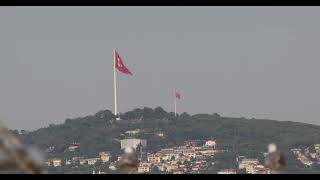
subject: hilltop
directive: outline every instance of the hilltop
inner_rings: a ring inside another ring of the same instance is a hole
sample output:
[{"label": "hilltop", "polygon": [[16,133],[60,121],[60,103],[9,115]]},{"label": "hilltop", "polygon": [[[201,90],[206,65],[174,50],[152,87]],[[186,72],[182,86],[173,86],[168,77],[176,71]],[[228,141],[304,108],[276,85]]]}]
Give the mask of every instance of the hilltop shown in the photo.
[{"label": "hilltop", "polygon": [[[108,110],[99,111],[95,114],[80,118],[70,119],[66,119],[63,124],[52,125],[24,134],[17,135],[26,145],[33,145],[45,150],[51,146],[55,146],[55,150],[51,155],[56,157],[63,156],[68,156],[65,151],[68,146],[73,143],[80,143],[79,148],[76,154],[89,156],[92,154],[96,154],[100,151],[109,151],[116,155],[120,150],[120,145],[119,140],[125,137],[126,131],[139,129],[140,133],[136,136],[147,140],[148,144],[148,152],[157,151],[165,147],[170,147],[182,144],[187,140],[202,139],[215,139],[218,143],[219,148],[228,150],[238,155],[253,156],[261,156],[262,152],[266,152],[267,145],[272,142],[277,144],[281,150],[289,154],[291,148],[302,147],[306,147],[320,142],[320,126],[302,123],[285,121],[279,121],[264,119],[249,119],[245,118],[221,117],[218,113],[208,114],[200,114],[190,115],[187,113],[183,113],[175,117],[173,112],[167,112],[160,107],[154,108],[145,107],[141,109],[135,109],[122,114],[121,117],[123,120],[119,122],[113,122],[114,116],[112,112]],[[163,133],[163,137],[158,136],[159,133]],[[293,162],[292,157],[287,158]]]}]

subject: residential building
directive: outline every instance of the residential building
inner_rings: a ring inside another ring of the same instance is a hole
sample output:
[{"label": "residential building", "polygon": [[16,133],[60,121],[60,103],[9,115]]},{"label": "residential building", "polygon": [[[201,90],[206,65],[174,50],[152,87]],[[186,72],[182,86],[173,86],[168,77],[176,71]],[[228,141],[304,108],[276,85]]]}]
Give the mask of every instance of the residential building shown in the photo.
[{"label": "residential building", "polygon": [[90,158],[88,159],[84,159],[86,160],[88,165],[92,165],[96,164],[97,161],[101,159],[99,158]]},{"label": "residential building", "polygon": [[194,150],[190,150],[185,152],[184,151],[183,155],[188,157],[191,158],[195,158],[196,156],[196,152]]},{"label": "residential building", "polygon": [[178,167],[178,165],[171,165],[171,164],[167,166],[166,169],[167,172],[171,172],[177,169]]},{"label": "residential building", "polygon": [[80,159],[79,162],[80,166],[81,165],[87,164],[87,160],[85,159]]},{"label": "residential building", "polygon": [[302,149],[296,148],[290,150],[292,151],[294,155],[296,155],[300,154],[301,150]]},{"label": "residential building", "polygon": [[54,159],[53,158],[52,163],[54,167],[58,167],[61,166],[61,159]]},{"label": "residential building", "polygon": [[271,174],[271,170],[268,168],[263,167],[262,165],[257,165],[259,166],[256,166],[254,170],[254,174]]},{"label": "residential building", "polygon": [[78,145],[72,145],[68,147],[68,151],[71,152],[77,151],[76,150],[78,147]]},{"label": "residential building", "polygon": [[259,164],[259,163],[258,159],[247,159],[246,158],[242,159],[239,163],[239,169],[245,169],[249,166],[255,165]]},{"label": "residential building", "polygon": [[316,159],[317,153],[310,153],[310,157],[314,159]]},{"label": "residential building", "polygon": [[158,133],[157,136],[162,137],[164,137],[164,134],[162,133]]},{"label": "residential building", "polygon": [[127,131],[126,130],[125,134],[132,136],[136,135],[140,133],[140,130],[139,129],[135,129],[137,130]]},{"label": "residential building", "polygon": [[217,174],[237,174],[235,170],[233,169],[223,169],[219,171],[218,170]]},{"label": "residential building", "polygon": [[173,159],[171,158],[178,159],[180,155],[177,153],[173,151],[169,151],[171,152],[162,153],[162,158],[161,156],[162,160],[167,161]]},{"label": "residential building", "polygon": [[161,162],[161,156],[158,154],[151,154],[147,156],[147,161],[153,164],[157,164]]},{"label": "residential building", "polygon": [[210,140],[206,141],[204,146],[216,148],[216,142],[213,140]]},{"label": "residential building", "polygon": [[174,171],[173,174],[183,174],[183,171],[181,170],[176,170],[178,171]]},{"label": "residential building", "polygon": [[212,156],[210,157],[214,156],[217,151],[213,149],[206,149],[198,151],[205,156]]},{"label": "residential building", "polygon": [[192,171],[199,171],[199,166],[194,166],[193,168],[192,166]]},{"label": "residential building", "polygon": [[138,173],[143,173],[150,172],[151,168],[151,163],[149,163],[143,162],[142,164],[141,162],[138,168]]},{"label": "residential building", "polygon": [[83,160],[83,157],[74,157],[71,159],[73,163],[79,163],[82,158]]},{"label": "residential building", "polygon": [[111,157],[110,153],[108,152],[100,152],[99,155],[102,162],[105,163],[109,161]]},{"label": "residential building", "polygon": [[66,159],[65,161],[65,165],[71,165],[72,163],[73,162],[69,159]]}]

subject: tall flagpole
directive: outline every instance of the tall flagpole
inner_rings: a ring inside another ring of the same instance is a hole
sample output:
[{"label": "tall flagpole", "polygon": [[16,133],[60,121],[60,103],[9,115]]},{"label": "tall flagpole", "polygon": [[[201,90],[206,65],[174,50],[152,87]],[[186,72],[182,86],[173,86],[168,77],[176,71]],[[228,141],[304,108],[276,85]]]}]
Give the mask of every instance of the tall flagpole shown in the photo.
[{"label": "tall flagpole", "polygon": [[177,113],[176,106],[177,102],[176,101],[176,97],[177,99],[176,94],[176,90],[174,88],[174,106],[175,118]]},{"label": "tall flagpole", "polygon": [[117,89],[116,78],[116,67],[115,60],[116,62],[115,57],[115,47],[113,53],[114,70],[114,113],[116,117],[117,120],[117,91],[116,87]]}]

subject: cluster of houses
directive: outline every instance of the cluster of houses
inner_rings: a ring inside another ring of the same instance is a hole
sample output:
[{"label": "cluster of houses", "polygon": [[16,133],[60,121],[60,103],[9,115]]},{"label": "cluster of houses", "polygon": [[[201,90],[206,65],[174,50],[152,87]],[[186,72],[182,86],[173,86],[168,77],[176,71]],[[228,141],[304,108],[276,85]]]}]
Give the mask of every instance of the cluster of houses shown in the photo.
[{"label": "cluster of houses", "polygon": [[[94,165],[99,161],[102,163],[106,163],[110,161],[111,156],[109,152],[100,152],[98,156],[97,157],[85,158],[82,156],[77,156],[70,158],[56,158],[48,159],[45,164],[49,167],[51,166],[54,167],[68,166],[75,165]],[[79,144],[71,144],[67,149],[67,151],[72,152],[76,151],[77,147],[78,149]],[[55,148],[53,147],[50,147],[47,149],[51,151]]]},{"label": "cluster of houses", "polygon": [[[301,162],[301,163],[307,167],[309,167],[316,163],[320,164],[320,144],[315,144],[313,145],[308,147],[304,149],[298,148],[291,149],[296,159]],[[313,151],[309,149],[313,146]]]},{"label": "cluster of houses", "polygon": [[[208,169],[208,167],[215,165],[213,158],[217,152],[222,152],[217,149],[217,145],[215,140],[208,140],[204,142],[199,140],[191,140],[185,142],[183,146],[180,146],[164,149],[154,153],[147,153],[145,158],[141,159],[137,171],[139,173],[150,173],[156,171],[159,173],[183,174],[190,173],[194,174],[201,173]],[[46,163],[48,167],[75,166],[84,166],[86,165],[93,168],[98,162],[106,165],[106,171],[111,173],[118,170],[118,164],[121,158],[121,154],[113,161],[111,161],[111,154],[108,152],[101,152],[95,157],[85,158],[82,156],[77,156],[69,158],[55,158],[49,159]],[[258,159],[250,159],[240,156],[236,159],[240,170],[243,169],[249,174],[266,174],[270,173],[270,170],[259,163]],[[136,139],[126,139],[121,144],[122,148],[129,146],[135,147],[145,141]],[[238,170],[234,169],[220,169],[217,174],[236,174]],[[67,149],[68,152],[73,152],[77,150],[80,145],[77,143],[72,143]],[[55,147],[49,147],[46,151],[53,151]],[[106,173],[99,170],[96,174]],[[129,132],[133,134],[137,132]],[[318,149],[320,150],[320,145]]]},{"label": "cluster of houses", "polygon": [[[166,174],[187,174],[191,173],[194,174],[207,172],[208,168],[215,165],[214,156],[218,153],[222,153],[223,151],[217,149],[217,144],[215,140],[208,140],[204,141],[196,140],[189,140],[184,143],[184,145],[170,148],[162,149],[159,151],[152,153],[146,153],[144,157],[139,158],[140,162],[137,168],[137,173],[154,173],[154,172]],[[95,157],[85,158],[82,156],[77,156],[63,159],[55,158],[50,159],[46,162],[47,166],[55,167],[68,166],[72,167],[83,166],[92,167],[93,171],[96,164],[98,168],[98,161],[100,165],[102,164],[104,168],[96,172],[92,172],[96,174],[117,172],[119,162],[121,159],[121,154],[113,160],[109,152],[101,152]],[[244,172],[248,174],[271,174],[270,169],[261,164],[257,158],[247,158],[244,156],[238,156],[235,160],[239,168],[233,169],[229,168],[221,169],[216,173],[221,174],[236,174],[240,172]],[[307,166],[310,166],[317,161],[320,165],[320,144],[315,144],[313,150],[308,150],[311,148],[300,149],[296,148],[291,150],[299,161]],[[125,139],[121,141],[121,148],[123,149],[130,146],[136,148],[139,144],[143,144],[146,146],[145,140],[137,139]],[[67,151],[72,152],[76,151],[79,147],[79,143],[72,143],[67,149]],[[54,150],[54,147],[50,147],[46,150],[50,151]],[[138,132],[132,131],[131,134],[134,134]]]},{"label": "cluster of houses", "polygon": [[208,159],[212,159],[214,155],[219,151],[216,148],[216,142],[213,140],[208,140],[202,146],[197,146],[198,142],[196,141],[186,141],[184,146],[180,146],[161,150],[157,152],[152,154],[148,153],[145,161],[140,162],[138,169],[138,173],[147,173],[151,172],[155,168],[162,173],[184,174],[185,173],[200,173],[208,168]]},{"label": "cluster of houses", "polygon": [[247,158],[243,156],[238,156],[236,159],[236,160],[238,164],[238,169],[241,170],[245,170],[247,174],[269,174],[271,173],[270,169],[265,167],[261,164],[260,164],[258,159],[254,158]]}]

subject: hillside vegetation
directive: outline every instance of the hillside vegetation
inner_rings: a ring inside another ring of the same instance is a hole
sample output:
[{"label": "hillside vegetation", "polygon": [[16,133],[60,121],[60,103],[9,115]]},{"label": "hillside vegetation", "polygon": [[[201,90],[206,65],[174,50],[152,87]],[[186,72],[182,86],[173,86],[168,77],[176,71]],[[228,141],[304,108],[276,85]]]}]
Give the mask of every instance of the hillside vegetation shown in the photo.
[{"label": "hillside vegetation", "polygon": [[[119,140],[125,137],[125,131],[139,129],[141,132],[138,137],[146,139],[148,143],[148,151],[156,151],[165,147],[170,147],[183,144],[185,140],[203,139],[215,139],[218,144],[218,148],[228,150],[238,155],[253,156],[261,156],[262,152],[267,152],[266,146],[272,142],[277,144],[279,148],[288,154],[291,148],[306,146],[320,142],[320,126],[313,125],[295,122],[275,121],[275,120],[222,117],[218,114],[200,114],[190,115],[187,113],[182,113],[178,117],[174,117],[174,113],[164,111],[160,106],[154,109],[146,107],[145,108],[132,110],[121,115],[122,121],[118,122],[113,122],[114,116],[111,111],[107,110],[101,111],[93,115],[80,118],[68,119],[63,124],[51,125],[23,135],[18,136],[26,145],[34,145],[44,150],[51,146],[55,146],[55,152],[50,155],[55,156],[65,156],[65,150],[72,142],[80,143],[78,154],[90,156],[92,154],[96,154],[100,151],[110,151],[114,154],[118,153],[120,149],[120,145]],[[157,136],[157,133],[163,133],[164,137]]]}]

